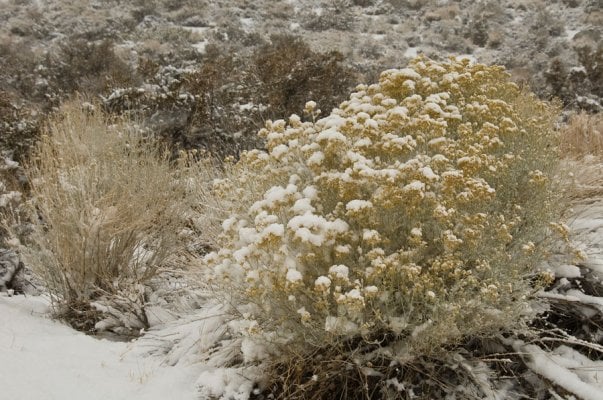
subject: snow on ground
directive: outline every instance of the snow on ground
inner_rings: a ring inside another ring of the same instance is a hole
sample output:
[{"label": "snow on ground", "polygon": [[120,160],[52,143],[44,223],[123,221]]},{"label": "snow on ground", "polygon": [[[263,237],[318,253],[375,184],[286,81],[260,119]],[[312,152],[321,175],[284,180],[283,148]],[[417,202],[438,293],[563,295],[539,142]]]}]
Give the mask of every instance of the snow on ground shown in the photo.
[{"label": "snow on ground", "polygon": [[603,373],[603,363],[591,361],[567,346],[561,346],[551,353],[547,353],[538,346],[534,345],[526,345],[519,341],[513,345],[515,349],[518,353],[529,354],[531,359],[526,363],[533,371],[571,393],[577,395],[580,399],[587,400],[599,400],[603,398],[603,383],[600,377]]},{"label": "snow on ground", "polygon": [[40,400],[67,400],[71,399],[104,400],[134,400],[197,399],[195,383],[201,372],[200,365],[180,365],[176,367],[164,366],[160,357],[144,357],[135,347],[135,343],[113,342],[94,338],[75,331],[71,328],[47,317],[48,303],[43,297],[6,296],[0,293],[0,398],[19,400],[35,399]]},{"label": "snow on ground", "polygon": [[584,264],[596,273],[603,279],[603,200],[592,202],[586,202],[575,207],[573,217],[569,222],[575,237],[576,242],[583,250],[588,257]]}]

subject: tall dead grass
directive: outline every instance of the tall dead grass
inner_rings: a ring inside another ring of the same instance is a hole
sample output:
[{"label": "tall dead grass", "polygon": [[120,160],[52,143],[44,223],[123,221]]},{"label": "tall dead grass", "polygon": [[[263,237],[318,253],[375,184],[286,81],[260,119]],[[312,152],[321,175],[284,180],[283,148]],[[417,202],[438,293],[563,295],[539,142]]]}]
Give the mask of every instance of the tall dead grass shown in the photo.
[{"label": "tall dead grass", "polygon": [[563,158],[561,168],[562,174],[560,178],[565,189],[564,198],[570,204],[574,204],[591,201],[593,199],[603,196],[603,114],[589,114],[584,111],[571,116],[565,126],[561,129],[560,142],[560,148]]},{"label": "tall dead grass", "polygon": [[[27,169],[32,188],[31,212],[37,217],[31,239],[32,243],[25,249],[27,263],[43,278],[48,288],[62,307],[62,314],[73,319],[90,317],[91,304],[101,299],[120,298],[120,307],[131,307],[143,328],[147,323],[144,314],[145,284],[158,274],[166,260],[180,251],[187,242],[181,236],[199,192],[190,188],[195,177],[186,174],[198,173],[200,167],[182,169],[168,159],[168,154],[139,132],[128,120],[111,118],[97,111],[82,108],[76,101],[66,105],[49,121]],[[86,323],[97,322],[103,317],[97,315]]]},{"label": "tall dead grass", "polygon": [[561,129],[561,138],[560,147],[562,154],[572,158],[580,158],[589,155],[599,157],[603,157],[603,114],[589,114],[584,111],[574,114],[570,117],[566,125]]}]

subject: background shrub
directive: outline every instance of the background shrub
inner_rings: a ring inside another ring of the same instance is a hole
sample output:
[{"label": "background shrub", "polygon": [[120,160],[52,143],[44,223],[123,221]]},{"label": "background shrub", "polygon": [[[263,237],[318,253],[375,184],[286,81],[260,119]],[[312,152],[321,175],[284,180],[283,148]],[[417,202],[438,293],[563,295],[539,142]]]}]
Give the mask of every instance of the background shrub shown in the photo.
[{"label": "background shrub", "polygon": [[259,78],[262,83],[262,93],[266,98],[266,103],[270,106],[266,117],[275,119],[283,115],[297,114],[301,116],[307,99],[315,99],[325,112],[329,112],[343,100],[356,80],[357,76],[350,68],[343,65],[344,58],[341,53],[334,51],[326,53],[315,52],[300,38],[288,35],[276,35],[271,37],[271,43],[259,48],[254,55],[254,64]]},{"label": "background shrub", "polygon": [[580,46],[576,49],[580,63],[586,71],[587,77],[591,85],[591,92],[600,97],[603,97],[603,44],[599,43],[596,47]]},{"label": "background shrub", "polygon": [[260,85],[248,57],[237,57],[223,51],[217,47],[211,46],[208,50],[204,62],[192,73],[186,77],[184,88],[194,96],[195,101],[181,138],[182,143],[185,148],[203,147],[216,154],[229,155],[236,154],[242,150],[257,147],[259,144],[254,134],[262,124],[263,119],[262,112],[265,106],[263,102],[259,97]]},{"label": "background shrub", "polygon": [[131,86],[137,82],[137,77],[134,70],[124,61],[115,54],[113,41],[107,39],[100,41],[92,42],[82,38],[72,37],[62,44],[55,55],[48,58],[45,63],[47,68],[46,75],[50,89],[54,94],[69,95],[75,92],[85,93],[94,96],[107,93],[114,88]]},{"label": "background shrub", "polygon": [[34,71],[36,64],[40,61],[38,56],[31,50],[29,42],[18,40],[11,40],[2,38],[0,41],[0,89],[4,92],[10,92],[18,94],[21,98],[28,99],[36,96],[36,76]]},{"label": "background shrub", "polygon": [[307,97],[316,98],[322,107],[329,110],[342,101],[356,79],[356,72],[343,65],[343,57],[339,52],[322,53],[312,50],[302,39],[292,36],[273,36],[271,41],[248,53],[234,54],[227,49],[213,44],[207,45],[202,62],[194,68],[185,70],[161,66],[151,60],[143,59],[139,64],[138,73],[145,78],[146,85],[115,90],[104,99],[104,107],[108,112],[134,114],[146,124],[147,128],[163,138],[175,149],[204,149],[222,157],[232,155],[237,156],[241,151],[263,146],[262,141],[255,133],[264,126],[265,120],[285,114],[302,112]]},{"label": "background shrub", "polygon": [[[541,256],[543,235],[554,213],[555,197],[549,177],[555,163],[556,135],[553,128],[557,109],[518,89],[501,67],[490,67],[452,59],[443,64],[419,57],[405,69],[383,71],[378,84],[358,86],[355,92],[326,118],[305,123],[297,116],[268,123],[259,134],[266,139],[266,152],[257,150],[243,154],[230,179],[216,181],[216,193],[232,203],[232,217],[224,221],[221,250],[206,257],[216,280],[245,321],[239,325],[245,362],[252,362],[280,354],[293,369],[292,378],[341,371],[342,365],[388,369],[391,361],[432,354],[466,336],[491,334],[518,322],[526,307]],[[303,387],[282,377],[283,369],[275,368],[286,394],[302,398],[305,390],[315,390],[323,381]],[[315,117],[315,102],[306,104],[307,114]]]},{"label": "background shrub", "polygon": [[0,153],[4,156],[8,156],[20,161],[25,158],[31,148],[34,144],[39,134],[39,122],[35,111],[27,106],[18,104],[15,97],[6,92],[0,90]]},{"label": "background shrub", "polygon": [[[148,96],[146,106],[152,115],[152,130],[160,126],[158,134],[168,138],[177,147],[186,149],[203,148],[219,156],[238,155],[240,151],[263,146],[256,133],[263,126],[265,120],[279,115],[302,112],[307,97],[316,98],[324,108],[329,110],[343,100],[355,79],[353,70],[343,65],[343,56],[338,52],[322,53],[313,51],[302,39],[291,36],[273,36],[269,44],[261,46],[251,54],[234,55],[214,45],[209,45],[202,63],[190,73],[169,81],[179,83],[170,85],[169,91],[158,97],[134,90],[132,94],[139,97]],[[177,123],[161,128],[164,121],[169,121],[164,112],[171,108],[178,108],[180,117]],[[194,100],[185,108],[173,106],[182,102],[182,97]]]}]

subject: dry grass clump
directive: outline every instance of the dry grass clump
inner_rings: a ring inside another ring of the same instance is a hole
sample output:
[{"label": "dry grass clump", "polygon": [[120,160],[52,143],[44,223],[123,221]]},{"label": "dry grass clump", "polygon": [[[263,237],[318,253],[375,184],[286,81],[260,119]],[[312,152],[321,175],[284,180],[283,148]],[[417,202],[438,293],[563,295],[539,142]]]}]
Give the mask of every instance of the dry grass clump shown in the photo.
[{"label": "dry grass clump", "polygon": [[560,177],[565,188],[564,193],[566,200],[572,203],[579,203],[583,201],[589,201],[603,195],[603,114],[589,114],[583,111],[571,115],[567,123],[561,128],[560,141],[560,147],[561,153],[564,157],[563,164],[564,175]]},{"label": "dry grass clump", "polygon": [[[23,251],[27,264],[41,276],[59,306],[58,312],[78,328],[90,330],[119,325],[133,331],[146,327],[145,302],[145,285],[160,271],[162,264],[181,248],[179,236],[189,209],[190,192],[187,177],[171,165],[166,154],[149,139],[142,136],[133,124],[123,119],[109,117],[91,108],[72,102],[63,106],[59,113],[51,117],[27,167],[27,173],[31,183],[31,207],[33,230]],[[108,314],[112,315],[112,321],[96,324]]]},{"label": "dry grass clump", "polygon": [[588,155],[599,157],[603,157],[603,114],[589,114],[584,111],[571,115],[566,125],[562,128],[560,138],[560,147],[561,153],[567,157],[576,158],[581,158]]},{"label": "dry grass clump", "polygon": [[579,158],[563,159],[561,170],[565,173],[559,178],[564,188],[563,193],[566,201],[575,205],[582,203],[592,203],[593,199],[600,198],[603,194],[603,163],[600,157],[590,156]]},{"label": "dry grass clump", "polygon": [[220,250],[207,256],[205,261],[214,271],[213,281],[225,292],[243,320],[238,327],[245,363],[274,358],[313,360],[308,354],[335,354],[336,363],[316,360],[317,371],[325,366],[327,375],[345,365],[371,373],[372,366],[440,353],[444,347],[469,336],[489,335],[521,321],[538,275],[536,268],[544,250],[543,236],[556,213],[556,195],[550,178],[557,160],[555,123],[557,108],[521,91],[502,69],[452,59],[442,63],[418,57],[407,68],[382,72],[378,85],[359,85],[353,94],[327,117],[317,121],[315,102],[306,103],[307,123],[295,114],[287,120],[269,121],[260,134],[266,141],[266,151],[255,150],[243,154],[231,177],[214,183],[217,195],[234,204],[230,218],[224,221]]}]

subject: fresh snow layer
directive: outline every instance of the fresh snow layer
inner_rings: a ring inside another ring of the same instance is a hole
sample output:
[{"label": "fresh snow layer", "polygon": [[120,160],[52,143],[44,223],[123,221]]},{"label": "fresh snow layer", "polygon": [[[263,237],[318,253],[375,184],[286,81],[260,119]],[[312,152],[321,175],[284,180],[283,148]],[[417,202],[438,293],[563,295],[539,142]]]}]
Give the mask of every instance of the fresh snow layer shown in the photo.
[{"label": "fresh snow layer", "polygon": [[[565,346],[557,350],[558,354],[564,351],[568,353],[562,358],[562,354],[556,355],[548,354],[539,347],[535,345],[525,345],[519,341],[513,345],[518,353],[529,354],[527,362],[528,366],[535,372],[584,400],[599,400],[603,399],[603,382],[599,381],[599,375],[596,371],[600,369],[601,365],[593,362],[583,357],[574,357],[577,353]],[[584,372],[593,372],[588,374]]]},{"label": "fresh snow layer", "polygon": [[7,399],[67,400],[71,399],[102,400],[133,400],[198,399],[198,394],[195,383],[202,369],[199,365],[181,365],[171,367],[163,365],[160,357],[144,357],[136,347],[136,342],[128,343],[101,340],[85,335],[47,317],[48,302],[40,297],[6,296],[0,292],[0,398]]}]

